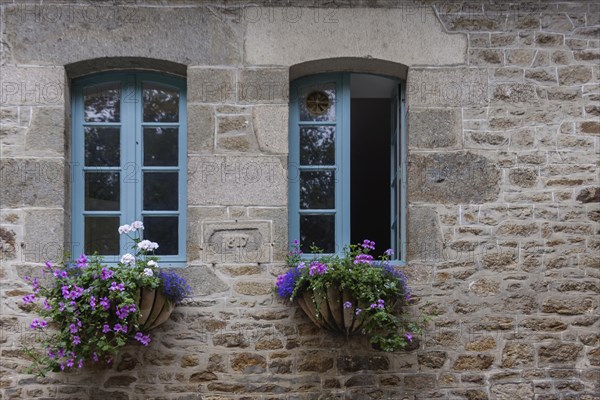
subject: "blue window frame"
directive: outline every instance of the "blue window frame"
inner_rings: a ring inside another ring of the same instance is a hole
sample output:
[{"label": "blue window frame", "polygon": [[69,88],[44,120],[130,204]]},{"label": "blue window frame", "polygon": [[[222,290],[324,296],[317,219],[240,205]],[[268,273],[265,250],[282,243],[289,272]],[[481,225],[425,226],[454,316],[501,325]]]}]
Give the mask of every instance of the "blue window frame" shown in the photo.
[{"label": "blue window frame", "polygon": [[163,265],[186,263],[187,156],[186,79],[157,73],[143,72],[99,73],[98,75],[73,80],[72,113],[72,177],[72,254],[99,252],[107,262],[118,262],[119,255],[129,251],[131,244],[126,236],[117,234],[117,227],[138,219],[144,222],[144,237],[159,243],[157,251]]},{"label": "blue window frame", "polygon": [[352,149],[352,141],[356,140],[356,146],[362,146],[363,141],[357,139],[356,135],[365,135],[357,129],[354,133],[351,128],[351,111],[364,119],[374,118],[360,108],[361,103],[355,100],[352,93],[354,74],[342,73],[316,75],[296,80],[291,84],[290,111],[290,138],[289,227],[290,239],[300,239],[303,252],[310,254],[310,245],[314,244],[328,253],[341,253],[344,246],[356,241],[354,237],[364,231],[365,221],[357,221],[351,212],[353,204],[364,204],[365,197],[373,191],[373,198],[367,199],[369,206],[386,209],[386,217],[382,220],[367,222],[370,230],[390,232],[384,240],[394,251],[396,261],[405,260],[405,199],[406,183],[404,123],[404,86],[400,81],[387,79],[390,90],[377,104],[385,104],[387,121],[378,128],[381,154],[375,156],[382,160],[386,176],[382,186],[387,186],[380,191],[368,182],[359,185],[351,175],[364,166],[356,158],[356,149]]}]

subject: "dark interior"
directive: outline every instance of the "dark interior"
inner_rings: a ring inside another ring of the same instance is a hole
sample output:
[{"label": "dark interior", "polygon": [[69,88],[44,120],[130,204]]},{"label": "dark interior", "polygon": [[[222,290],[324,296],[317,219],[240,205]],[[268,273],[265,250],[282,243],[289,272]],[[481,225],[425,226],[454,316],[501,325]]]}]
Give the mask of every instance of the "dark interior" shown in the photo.
[{"label": "dark interior", "polygon": [[391,132],[390,98],[352,98],[351,103],[351,241],[354,244],[367,239],[376,242],[376,252],[371,254],[378,255],[390,247],[390,136]]}]

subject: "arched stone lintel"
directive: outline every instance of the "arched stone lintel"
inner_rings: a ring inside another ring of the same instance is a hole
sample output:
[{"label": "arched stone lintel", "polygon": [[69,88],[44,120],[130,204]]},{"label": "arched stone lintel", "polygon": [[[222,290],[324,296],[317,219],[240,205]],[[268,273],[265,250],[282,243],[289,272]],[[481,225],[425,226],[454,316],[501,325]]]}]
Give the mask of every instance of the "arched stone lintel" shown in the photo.
[{"label": "arched stone lintel", "polygon": [[187,66],[182,64],[170,61],[164,60],[140,57],[106,57],[102,58],[97,58],[79,61],[65,65],[65,69],[68,77],[72,79],[78,77],[95,73],[108,71],[133,69],[138,70],[145,70],[161,72],[177,75],[184,77],[187,75]]},{"label": "arched stone lintel", "polygon": [[340,57],[338,58],[333,58],[314,60],[300,63],[290,67],[290,81],[306,76],[320,73],[335,72],[344,72],[369,73],[397,78],[402,80],[406,80],[408,72],[408,67],[402,64],[381,59],[352,57]]}]

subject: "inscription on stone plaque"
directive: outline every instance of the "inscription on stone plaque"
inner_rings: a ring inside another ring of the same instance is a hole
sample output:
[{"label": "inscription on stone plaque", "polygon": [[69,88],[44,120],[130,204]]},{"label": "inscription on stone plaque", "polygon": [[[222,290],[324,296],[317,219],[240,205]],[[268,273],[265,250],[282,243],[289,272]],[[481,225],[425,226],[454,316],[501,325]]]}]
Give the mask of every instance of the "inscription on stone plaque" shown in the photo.
[{"label": "inscription on stone plaque", "polygon": [[267,262],[271,261],[271,245],[272,241],[271,236],[271,221],[246,221],[240,222],[232,221],[207,222],[203,223],[202,246],[203,257],[204,262],[213,263],[248,263]]}]

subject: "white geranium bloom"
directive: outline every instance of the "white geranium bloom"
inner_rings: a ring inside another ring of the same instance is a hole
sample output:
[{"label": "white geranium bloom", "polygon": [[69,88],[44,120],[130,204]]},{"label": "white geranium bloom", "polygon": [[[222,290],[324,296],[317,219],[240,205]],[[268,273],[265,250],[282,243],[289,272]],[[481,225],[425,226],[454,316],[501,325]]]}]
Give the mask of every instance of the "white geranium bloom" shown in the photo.
[{"label": "white geranium bloom", "polygon": [[[148,268],[145,268],[143,272],[143,273],[145,276],[149,276],[149,277],[153,276],[153,272],[152,269]],[[150,264],[150,263],[151,262],[147,263]]]},{"label": "white geranium bloom", "polygon": [[150,250],[150,245],[151,247],[152,242],[148,240],[141,240],[137,245],[138,248],[142,250]]},{"label": "white geranium bloom", "polygon": [[143,240],[137,244],[138,248],[144,250],[149,251],[157,249],[159,246],[156,242],[152,242],[148,240]]},{"label": "white geranium bloom", "polygon": [[129,233],[133,231],[132,227],[130,225],[126,224],[121,226],[118,229],[119,234]]},{"label": "white geranium bloom", "polygon": [[141,229],[143,230],[144,228],[143,222],[139,221],[134,221],[131,223],[131,227],[134,229],[132,230]]},{"label": "white geranium bloom", "polygon": [[128,254],[123,255],[121,259],[121,263],[126,264],[131,264],[135,263],[135,258],[132,254],[126,253]]},{"label": "white geranium bloom", "polygon": [[151,260],[147,262],[147,264],[149,267],[153,267],[158,268],[158,266],[159,266],[157,262],[153,260]]}]

